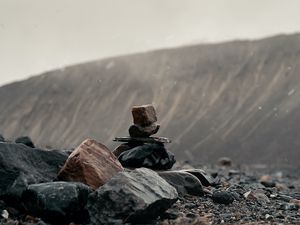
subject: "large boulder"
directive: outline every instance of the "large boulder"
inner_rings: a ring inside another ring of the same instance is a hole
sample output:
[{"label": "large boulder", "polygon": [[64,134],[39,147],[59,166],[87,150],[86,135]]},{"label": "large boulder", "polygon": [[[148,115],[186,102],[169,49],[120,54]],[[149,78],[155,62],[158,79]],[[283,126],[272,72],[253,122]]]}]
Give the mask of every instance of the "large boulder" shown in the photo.
[{"label": "large boulder", "polygon": [[174,203],[177,201],[178,194],[175,188],[170,185],[155,172],[145,168],[142,168],[131,171],[133,172],[123,172],[118,174],[107,183],[98,189],[89,196],[87,206],[90,216],[91,224],[100,224],[135,223],[145,223],[154,219],[160,215]]},{"label": "large boulder", "polygon": [[178,194],[183,195],[189,194],[190,195],[199,196],[203,196],[204,194],[202,185],[199,179],[195,176],[187,172],[181,171],[165,171],[161,172],[158,172],[158,174],[177,190]]},{"label": "large boulder", "polygon": [[0,142],[0,198],[6,200],[7,202],[19,204],[19,200],[23,191],[27,188],[28,185],[33,184],[52,181],[57,178],[57,173],[66,160],[68,156],[66,152],[59,150],[44,150],[36,148],[34,149],[25,145],[10,143],[6,143]]},{"label": "large boulder", "polygon": [[27,189],[23,193],[22,200],[27,211],[34,216],[41,217],[44,221],[53,223],[54,224],[61,224],[73,222],[86,222],[89,218],[87,210],[85,208],[87,202],[88,196],[92,190],[88,186],[81,183],[63,182],[49,182],[51,183],[46,183],[29,185]]},{"label": "large boulder", "polygon": [[118,158],[120,162],[124,167],[135,168],[143,167],[150,168],[156,170],[166,170],[172,168],[172,167],[176,161],[174,155],[167,151],[162,143],[145,143],[144,145],[136,147],[122,153]]},{"label": "large boulder", "polygon": [[35,148],[35,146],[33,142],[30,137],[26,136],[20,136],[22,137],[18,137],[15,141],[15,143],[23,144],[29,147],[34,148]]},{"label": "large boulder", "polygon": [[122,166],[114,154],[105,146],[101,144],[94,140],[87,139],[77,148],[71,153],[62,169],[60,171],[58,175],[58,180],[68,181],[81,182],[86,184],[94,189],[96,189],[104,184],[119,172],[124,170]]}]

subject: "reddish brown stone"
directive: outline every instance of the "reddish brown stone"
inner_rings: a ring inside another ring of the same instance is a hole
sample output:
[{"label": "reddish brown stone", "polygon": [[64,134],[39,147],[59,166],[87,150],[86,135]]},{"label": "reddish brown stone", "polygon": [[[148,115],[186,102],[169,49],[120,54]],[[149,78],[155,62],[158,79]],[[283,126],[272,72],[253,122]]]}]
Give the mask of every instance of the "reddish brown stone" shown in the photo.
[{"label": "reddish brown stone", "polygon": [[151,124],[156,122],[157,120],[156,113],[154,108],[153,105],[143,105],[139,106],[136,106],[132,107],[132,113],[134,125],[135,124],[142,126],[146,126],[151,125]]},{"label": "reddish brown stone", "polygon": [[84,183],[88,185],[94,189],[96,189],[106,183],[112,177],[119,172],[124,170],[120,163],[113,153],[105,146],[95,141],[96,140],[87,139],[76,148],[71,154],[60,171],[57,177],[61,180],[68,181],[80,182]]}]

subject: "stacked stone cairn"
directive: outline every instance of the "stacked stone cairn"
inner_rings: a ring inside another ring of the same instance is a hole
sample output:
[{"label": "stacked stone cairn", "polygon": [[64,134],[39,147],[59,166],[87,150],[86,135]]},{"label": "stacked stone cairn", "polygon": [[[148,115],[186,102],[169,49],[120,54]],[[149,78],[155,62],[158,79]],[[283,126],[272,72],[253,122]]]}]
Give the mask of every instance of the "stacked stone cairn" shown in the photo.
[{"label": "stacked stone cairn", "polygon": [[170,140],[168,138],[158,137],[151,137],[152,135],[157,133],[160,127],[160,126],[157,122],[157,118],[155,108],[151,105],[132,106],[133,125],[129,126],[129,137],[116,137],[114,141],[125,142],[116,148],[113,152],[123,166],[129,168],[135,168],[144,167],[149,168],[155,170],[164,170],[171,169],[176,161],[174,155],[165,149],[164,143],[170,143]]}]

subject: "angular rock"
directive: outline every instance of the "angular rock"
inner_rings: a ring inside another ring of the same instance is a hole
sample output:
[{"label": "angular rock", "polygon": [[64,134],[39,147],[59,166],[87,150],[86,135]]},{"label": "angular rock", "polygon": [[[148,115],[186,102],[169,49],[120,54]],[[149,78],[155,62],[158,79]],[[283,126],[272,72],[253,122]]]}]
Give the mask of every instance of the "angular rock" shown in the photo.
[{"label": "angular rock", "polygon": [[155,172],[145,168],[137,169],[131,172],[123,172],[118,174],[105,184],[99,188],[89,196],[87,206],[92,224],[98,224],[137,223],[146,223],[154,219],[160,215],[174,203],[177,201],[178,195],[175,188],[170,185]]},{"label": "angular rock", "polygon": [[20,136],[22,137],[18,137],[15,141],[15,143],[20,143],[32,148],[35,148],[35,146],[30,137],[26,136]]},{"label": "angular rock", "polygon": [[187,172],[179,171],[165,171],[161,172],[158,172],[158,174],[177,190],[178,194],[183,195],[190,194],[188,195],[199,196],[203,196],[204,194],[201,182],[199,180],[197,177]]},{"label": "angular rock", "polygon": [[163,144],[157,143],[154,143],[150,144],[145,144],[141,146],[136,147],[130,150],[123,152],[118,158],[120,162],[124,167],[135,168],[143,167],[150,168],[156,170],[166,170],[172,168],[172,167],[176,161],[174,155],[169,152],[165,149]]},{"label": "angular rock", "polygon": [[25,206],[26,210],[30,213],[35,216],[41,217],[44,221],[49,222],[56,224],[60,224],[74,222],[86,222],[89,218],[88,213],[85,208],[87,202],[88,196],[92,190],[87,186],[81,183],[61,182],[49,182],[51,183],[46,183],[30,185],[28,187],[23,193],[22,200]]},{"label": "angular rock", "polygon": [[58,180],[68,181],[81,182],[95,189],[106,183],[110,179],[119,172],[123,171],[123,167],[112,152],[105,146],[95,141],[96,140],[87,139],[79,145],[79,147],[74,150],[68,158],[62,169],[60,171],[58,175]]},{"label": "angular rock", "polygon": [[11,204],[15,203],[19,205],[19,200],[23,191],[31,184],[53,181],[56,177],[60,167],[62,167],[68,156],[66,152],[58,150],[43,150],[36,148],[34,149],[30,147],[23,145],[11,143],[2,143],[1,141],[0,146],[0,198],[4,199]]},{"label": "angular rock", "polygon": [[129,135],[132,137],[148,137],[152,135],[157,133],[160,127],[160,125],[155,123],[151,124],[151,125],[144,127],[135,124],[130,126],[129,131]]},{"label": "angular rock", "polygon": [[5,138],[0,134],[0,142],[5,142]]},{"label": "angular rock", "polygon": [[153,106],[154,105],[148,104],[150,105],[146,105],[136,106],[132,107],[132,109],[133,123],[142,126],[147,126],[152,124],[153,123],[157,122],[157,118],[155,110]]},{"label": "angular rock", "polygon": [[230,204],[234,201],[234,197],[233,196],[230,192],[224,191],[217,191],[213,193],[212,198],[213,202],[221,204],[225,204],[226,205]]}]

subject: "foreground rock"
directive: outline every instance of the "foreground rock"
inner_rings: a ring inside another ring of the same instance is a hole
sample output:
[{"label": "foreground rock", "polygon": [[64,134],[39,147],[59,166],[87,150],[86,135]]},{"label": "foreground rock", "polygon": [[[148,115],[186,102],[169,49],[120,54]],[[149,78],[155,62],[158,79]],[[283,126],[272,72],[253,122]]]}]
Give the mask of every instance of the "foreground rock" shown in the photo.
[{"label": "foreground rock", "polygon": [[88,212],[84,209],[87,202],[88,196],[91,191],[89,187],[85,185],[80,183],[62,182],[52,182],[50,183],[45,183],[39,184],[29,185],[27,189],[23,194],[22,197],[26,210],[33,215],[40,217],[46,222],[50,222],[54,224],[60,224],[74,222],[84,222],[88,221]]},{"label": "foreground rock", "polygon": [[70,155],[65,164],[61,170],[58,175],[58,180],[68,181],[81,182],[88,185],[94,189],[96,189],[107,182],[109,179],[119,172],[124,170],[122,166],[118,160],[110,150],[105,146],[95,141],[96,140],[87,139],[76,149]]},{"label": "foreground rock", "polygon": [[178,194],[183,195],[189,194],[190,195],[199,196],[203,196],[204,192],[203,191],[202,185],[198,178],[195,176],[189,173],[182,171],[165,171],[163,172],[159,172],[158,174],[177,190]]},{"label": "foreground rock", "polygon": [[15,141],[15,143],[23,144],[29,147],[34,148],[35,148],[35,146],[33,142],[30,137],[26,136],[20,136],[22,137],[18,137]]},{"label": "foreground rock", "polygon": [[0,198],[3,199],[12,204],[19,204],[19,200],[23,191],[27,188],[28,185],[33,184],[53,181],[56,177],[60,167],[63,165],[68,156],[65,152],[58,150],[54,150],[48,151],[29,147],[22,144],[4,143],[0,142],[0,165],[1,163],[0,172]]},{"label": "foreground rock", "polygon": [[107,183],[90,195],[87,206],[92,224],[113,224],[129,222],[134,223],[145,223],[154,219],[160,215],[174,203],[176,202],[178,195],[175,188],[170,185],[155,172],[145,168],[137,169],[131,172],[123,172],[118,174]]},{"label": "foreground rock", "polygon": [[132,149],[126,151],[121,154],[118,158],[121,164],[125,167],[137,168],[141,167],[145,167],[150,168],[156,170],[166,170],[172,168],[172,167],[176,161],[174,155],[173,155],[165,149],[164,145],[159,143],[154,143],[150,144],[143,144],[142,146],[138,146]]}]

